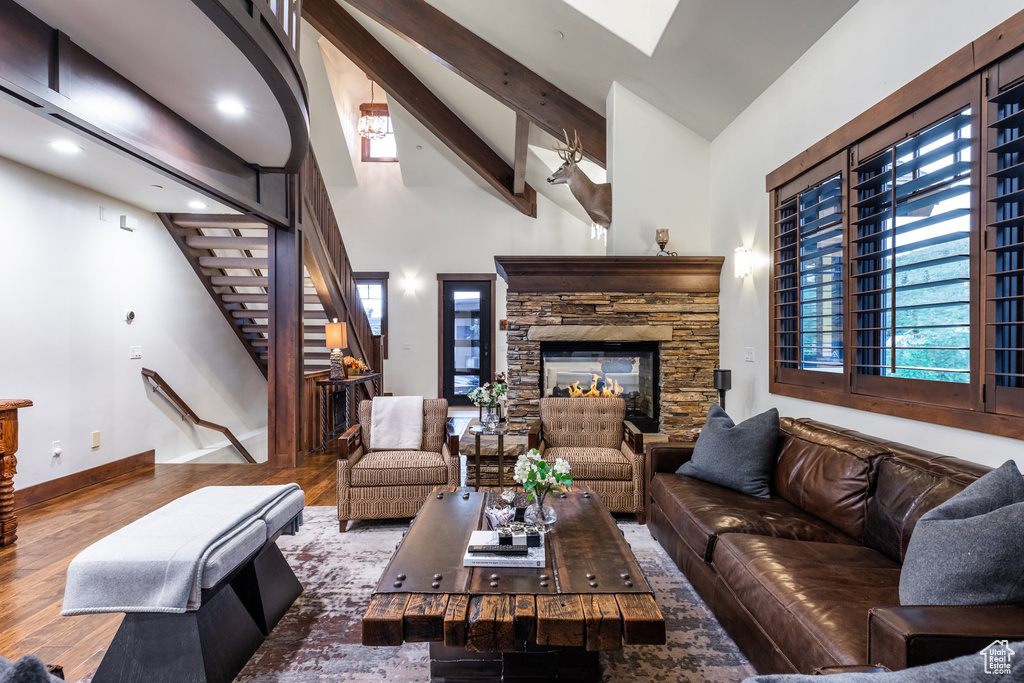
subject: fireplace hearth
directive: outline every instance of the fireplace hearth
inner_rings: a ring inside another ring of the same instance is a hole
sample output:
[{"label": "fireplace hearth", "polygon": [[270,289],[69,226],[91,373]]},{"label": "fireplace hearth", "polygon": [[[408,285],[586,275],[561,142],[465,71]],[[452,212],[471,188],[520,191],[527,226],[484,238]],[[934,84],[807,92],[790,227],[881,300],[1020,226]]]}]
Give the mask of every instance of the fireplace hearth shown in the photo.
[{"label": "fireplace hearth", "polygon": [[659,371],[657,342],[555,341],[540,343],[540,385],[541,397],[622,397],[626,403],[626,419],[645,432],[657,432],[659,428],[658,400]]}]

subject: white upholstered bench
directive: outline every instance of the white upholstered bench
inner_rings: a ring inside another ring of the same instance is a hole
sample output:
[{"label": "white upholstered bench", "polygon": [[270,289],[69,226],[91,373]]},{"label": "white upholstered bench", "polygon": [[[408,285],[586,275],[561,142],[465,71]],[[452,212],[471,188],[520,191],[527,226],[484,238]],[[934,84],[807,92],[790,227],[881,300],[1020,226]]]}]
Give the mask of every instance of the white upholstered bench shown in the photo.
[{"label": "white upholstered bench", "polygon": [[83,550],[69,565],[63,615],[115,612],[127,613],[94,678],[94,683],[154,681],[209,683],[232,681],[303,589],[275,543],[279,535],[298,531],[306,498],[296,483],[284,486],[208,487],[192,492],[122,528]]}]

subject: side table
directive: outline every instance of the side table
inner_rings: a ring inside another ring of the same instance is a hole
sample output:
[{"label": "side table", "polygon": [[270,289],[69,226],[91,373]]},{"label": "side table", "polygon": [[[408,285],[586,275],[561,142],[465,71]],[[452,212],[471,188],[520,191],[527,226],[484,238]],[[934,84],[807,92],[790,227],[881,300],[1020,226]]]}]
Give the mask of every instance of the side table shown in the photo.
[{"label": "side table", "polygon": [[497,435],[498,441],[497,455],[498,457],[498,485],[499,489],[504,488],[504,436],[509,430],[508,423],[500,423],[491,429],[479,424],[469,427],[469,432],[475,435],[475,448],[476,490],[479,490],[481,479],[481,435],[493,436]]},{"label": "side table", "polygon": [[18,409],[33,406],[32,401],[23,399],[0,399],[0,547],[11,545],[16,541],[17,518],[13,515],[14,505],[14,493],[13,478],[16,472],[17,461],[15,454],[18,448]]},{"label": "side table", "polygon": [[[382,374],[378,372],[350,378],[334,380],[318,380],[316,384],[320,391],[320,417],[321,439],[318,450],[324,450],[330,438],[338,434],[344,433],[350,426],[351,396],[351,390],[354,386],[372,381],[375,395],[379,392],[379,380]],[[337,410],[330,410],[331,416],[335,418],[335,423],[333,429],[329,427],[328,406],[332,401],[332,396],[337,393],[343,393],[344,399],[343,407],[344,415],[344,424],[340,426],[336,424]]]}]

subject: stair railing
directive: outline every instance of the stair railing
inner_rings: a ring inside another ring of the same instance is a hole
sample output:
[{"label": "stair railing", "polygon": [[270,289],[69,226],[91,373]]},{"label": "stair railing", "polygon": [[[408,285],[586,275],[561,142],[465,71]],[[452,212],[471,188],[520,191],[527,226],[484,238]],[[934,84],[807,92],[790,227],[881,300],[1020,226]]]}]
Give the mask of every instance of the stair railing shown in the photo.
[{"label": "stair railing", "polygon": [[254,464],[258,463],[227,427],[205,420],[201,419],[161,377],[158,373],[143,367],[142,374],[153,387],[154,392],[160,392],[170,401],[183,416],[198,426],[210,429],[224,434],[228,440],[243,457],[247,461]]},{"label": "stair railing", "polygon": [[[315,220],[309,222],[318,232],[333,266],[344,300],[350,336],[354,337],[362,359],[369,363],[375,363],[374,334],[358,293],[357,285],[325,184],[314,153],[310,150],[303,169],[302,178],[305,203],[309,206]],[[383,372],[382,364],[373,366],[374,371]],[[379,385],[383,386],[383,376]]]}]

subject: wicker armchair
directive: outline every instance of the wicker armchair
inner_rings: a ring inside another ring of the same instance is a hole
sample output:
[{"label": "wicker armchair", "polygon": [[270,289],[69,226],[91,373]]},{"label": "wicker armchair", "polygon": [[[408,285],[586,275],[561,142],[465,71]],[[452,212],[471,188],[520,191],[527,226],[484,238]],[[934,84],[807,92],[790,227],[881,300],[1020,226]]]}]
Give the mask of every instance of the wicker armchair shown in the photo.
[{"label": "wicker armchair", "polygon": [[423,433],[420,450],[386,451],[373,451],[370,438],[372,400],[361,401],[358,408],[360,424],[354,426],[343,434],[337,470],[338,515],[340,531],[345,532],[349,520],[402,518],[415,516],[431,491],[438,485],[460,486],[460,463],[457,437],[447,419],[448,403],[442,399],[423,400]]},{"label": "wicker armchair", "polygon": [[625,420],[625,401],[620,398],[541,398],[540,403],[540,418],[530,426],[527,448],[538,448],[546,461],[551,462],[560,457],[570,464],[574,484],[586,486],[598,493],[611,512],[635,513],[640,524],[645,522],[644,467],[643,434],[631,423]]}]

